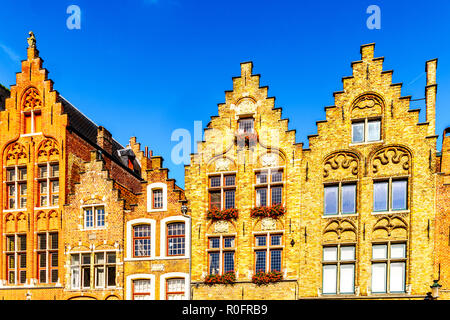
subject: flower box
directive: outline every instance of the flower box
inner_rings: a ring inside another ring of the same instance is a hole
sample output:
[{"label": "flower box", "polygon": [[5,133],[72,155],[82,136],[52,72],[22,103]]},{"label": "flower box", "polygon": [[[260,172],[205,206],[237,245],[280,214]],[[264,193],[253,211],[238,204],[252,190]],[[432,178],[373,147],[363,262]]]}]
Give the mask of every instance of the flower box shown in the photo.
[{"label": "flower box", "polygon": [[250,215],[255,218],[262,217],[269,217],[275,219],[285,214],[286,210],[284,206],[280,204],[276,205],[274,205],[270,207],[262,206],[253,208]]},{"label": "flower box", "polygon": [[279,271],[274,271],[268,272],[258,271],[257,273],[252,276],[252,282],[257,285],[263,285],[271,283],[280,282],[283,278],[283,274]]},{"label": "flower box", "polygon": [[238,209],[234,208],[232,208],[221,210],[215,207],[214,207],[208,211],[207,215],[207,219],[214,220],[226,220],[237,219],[238,217]]},{"label": "flower box", "polygon": [[220,284],[232,284],[236,281],[236,277],[234,271],[229,271],[222,275],[207,275],[204,280],[204,283],[209,285]]}]

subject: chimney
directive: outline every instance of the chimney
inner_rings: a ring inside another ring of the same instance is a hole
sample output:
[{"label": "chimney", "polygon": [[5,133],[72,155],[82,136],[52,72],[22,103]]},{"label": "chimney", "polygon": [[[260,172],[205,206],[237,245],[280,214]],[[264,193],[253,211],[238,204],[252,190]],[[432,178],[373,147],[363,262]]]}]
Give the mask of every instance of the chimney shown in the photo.
[{"label": "chimney", "polygon": [[437,86],[436,81],[437,59],[433,59],[426,62],[426,78],[427,78],[425,91],[426,107],[426,122],[429,122],[428,129],[428,135],[431,136],[435,135],[435,120],[436,100]]},{"label": "chimney", "polygon": [[110,154],[112,154],[112,136],[110,132],[108,130],[101,126],[98,127],[97,140],[97,145]]}]

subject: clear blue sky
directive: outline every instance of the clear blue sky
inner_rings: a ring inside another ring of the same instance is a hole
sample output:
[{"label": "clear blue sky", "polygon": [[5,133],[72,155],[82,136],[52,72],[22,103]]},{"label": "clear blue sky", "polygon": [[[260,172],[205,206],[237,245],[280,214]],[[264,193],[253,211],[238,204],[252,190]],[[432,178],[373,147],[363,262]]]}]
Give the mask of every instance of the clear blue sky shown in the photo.
[{"label": "clear blue sky", "polygon": [[[438,68],[437,132],[440,136],[444,128],[450,125],[450,55],[450,1],[363,1],[317,1],[172,0],[89,1],[85,0],[23,1],[2,1],[0,16],[0,82],[7,87],[15,83],[15,73],[20,71],[20,60],[25,59],[28,31],[35,31],[38,48],[57,90],[96,123],[109,129],[117,140],[126,146],[130,136],[137,136],[139,141],[165,158],[165,163],[180,186],[184,186],[184,165],[173,165],[170,159],[171,149],[176,143],[169,140],[174,129],[183,128],[193,131],[195,120],[202,120],[204,128],[212,115],[217,115],[217,103],[225,102],[224,91],[232,89],[231,77],[240,75],[240,62],[254,61],[254,73],[261,73],[261,85],[269,85],[269,96],[276,96],[276,107],[283,107],[283,117],[290,119],[290,129],[297,129],[297,142],[307,143],[307,135],[316,133],[316,121],[325,119],[324,107],[334,104],[332,92],[342,90],[342,77],[351,75],[350,62],[360,59],[359,45],[376,42],[375,55],[385,57],[384,70],[394,69],[393,82],[403,82],[402,94],[420,98],[424,97],[425,75],[425,60],[439,57]],[[66,27],[67,7],[74,3],[82,9],[81,30],[70,30]],[[374,4],[381,8],[381,30],[370,30],[366,27],[367,7]],[[423,101],[416,101],[410,108],[424,107]],[[425,118],[422,110],[421,121]]]}]

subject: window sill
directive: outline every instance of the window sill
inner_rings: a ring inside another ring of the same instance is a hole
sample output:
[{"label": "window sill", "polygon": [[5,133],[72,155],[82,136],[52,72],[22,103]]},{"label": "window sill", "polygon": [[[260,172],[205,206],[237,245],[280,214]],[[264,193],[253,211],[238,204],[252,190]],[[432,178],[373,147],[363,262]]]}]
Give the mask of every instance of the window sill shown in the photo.
[{"label": "window sill", "polygon": [[33,133],[23,134],[19,135],[22,137],[26,137],[35,136],[42,135],[42,132],[37,132],[39,133]]},{"label": "window sill", "polygon": [[351,213],[347,214],[343,214],[327,215],[323,215],[322,218],[340,218],[351,217],[355,217],[359,216],[359,213]]},{"label": "window sill", "polygon": [[410,210],[395,210],[393,211],[376,211],[372,212],[372,215],[384,215],[388,214],[403,213],[410,213]]}]

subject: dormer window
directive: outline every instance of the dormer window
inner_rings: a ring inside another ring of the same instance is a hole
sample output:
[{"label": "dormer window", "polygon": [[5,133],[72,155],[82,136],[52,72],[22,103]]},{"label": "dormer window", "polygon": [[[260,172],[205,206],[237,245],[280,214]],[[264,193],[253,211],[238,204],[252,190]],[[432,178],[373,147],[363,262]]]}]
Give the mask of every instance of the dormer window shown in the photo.
[{"label": "dormer window", "polygon": [[254,119],[252,118],[242,118],[244,119],[240,119],[238,123],[239,123],[239,133],[254,133]]},{"label": "dormer window", "polygon": [[365,119],[361,120],[356,120],[352,122],[352,143],[368,143],[382,140],[381,139],[381,119]]}]

